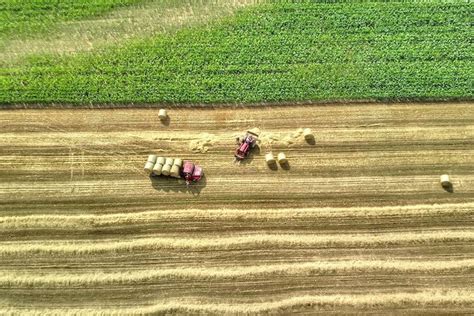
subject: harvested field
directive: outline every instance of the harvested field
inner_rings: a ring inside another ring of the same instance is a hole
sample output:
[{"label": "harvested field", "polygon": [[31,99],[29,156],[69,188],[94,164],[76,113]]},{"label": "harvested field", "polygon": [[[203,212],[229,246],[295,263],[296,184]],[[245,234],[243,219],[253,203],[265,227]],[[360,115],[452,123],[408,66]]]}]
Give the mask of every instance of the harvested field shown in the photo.
[{"label": "harvested field", "polygon": [[[410,313],[429,312],[474,313],[473,279],[474,269],[474,114],[470,103],[458,104],[437,104],[349,105],[242,108],[169,109],[170,121],[163,125],[158,118],[158,109],[74,109],[2,110],[0,118],[0,310],[17,313],[105,313],[109,314],[178,313],[332,313],[361,311]],[[148,153],[194,160],[204,166],[205,176],[202,182],[189,188],[173,178],[150,178],[142,173]],[[232,163],[236,136],[252,126],[261,128],[261,148],[239,166]],[[265,165],[264,154],[269,151],[286,153],[290,167],[271,170]],[[450,174],[453,187],[450,193],[440,186],[439,175]],[[310,127],[315,135],[315,143],[306,143],[301,130]]]}]

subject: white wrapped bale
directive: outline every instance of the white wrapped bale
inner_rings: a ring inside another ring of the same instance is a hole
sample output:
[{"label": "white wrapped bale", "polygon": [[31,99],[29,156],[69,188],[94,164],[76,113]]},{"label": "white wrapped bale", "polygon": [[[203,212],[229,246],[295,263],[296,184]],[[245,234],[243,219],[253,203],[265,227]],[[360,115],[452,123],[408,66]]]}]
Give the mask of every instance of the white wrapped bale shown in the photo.
[{"label": "white wrapped bale", "polygon": [[182,167],[183,163],[182,159],[178,158],[177,158],[175,159],[174,160],[173,165],[177,165],[178,167]]},{"label": "white wrapped bale", "polygon": [[155,155],[150,155],[149,154],[148,159],[144,167],[144,171],[149,174],[151,174],[153,168],[157,159],[157,156]]},{"label": "white wrapped bale", "polygon": [[314,139],[314,136],[311,129],[309,128],[305,128],[303,131],[303,135],[306,140],[310,140]]},{"label": "white wrapped bale", "polygon": [[166,120],[167,116],[168,118],[167,111],[164,109],[160,109],[158,115],[160,120]]},{"label": "white wrapped bale", "polygon": [[154,165],[153,170],[153,174],[157,175],[161,175],[163,166],[164,165],[158,162]]},{"label": "white wrapped bale", "polygon": [[279,153],[277,158],[279,163],[281,164],[285,164],[287,163],[287,159],[285,154],[282,152]]},{"label": "white wrapped bale", "polygon": [[156,163],[157,159],[157,156],[155,155],[149,155],[148,158],[147,162]]},{"label": "white wrapped bale", "polygon": [[151,174],[152,170],[154,166],[154,163],[150,162],[146,162],[146,165],[145,163],[144,169],[145,173],[150,174]]},{"label": "white wrapped bale", "polygon": [[165,164],[162,168],[161,173],[162,175],[169,176],[171,172],[172,165],[168,164]]},{"label": "white wrapped bale", "polygon": [[180,166],[179,166],[175,164],[171,167],[170,171],[170,175],[175,178],[180,178]]},{"label": "white wrapped bale", "polygon": [[452,184],[451,183],[449,176],[450,175],[444,174],[440,176],[440,182],[443,187],[448,187]]},{"label": "white wrapped bale", "polygon": [[165,161],[164,165],[168,165],[172,166],[174,161],[174,159],[172,158],[166,158]]},{"label": "white wrapped bale", "polygon": [[165,157],[158,157],[156,161],[156,163],[158,163],[162,165],[164,165],[166,160]]},{"label": "white wrapped bale", "polygon": [[275,158],[272,152],[270,152],[265,155],[266,164],[267,163],[269,165],[275,164],[276,163]]},{"label": "white wrapped bale", "polygon": [[161,173],[162,175],[169,176],[171,172],[171,169],[173,165],[174,159],[172,158],[165,158],[165,162],[162,168]]}]

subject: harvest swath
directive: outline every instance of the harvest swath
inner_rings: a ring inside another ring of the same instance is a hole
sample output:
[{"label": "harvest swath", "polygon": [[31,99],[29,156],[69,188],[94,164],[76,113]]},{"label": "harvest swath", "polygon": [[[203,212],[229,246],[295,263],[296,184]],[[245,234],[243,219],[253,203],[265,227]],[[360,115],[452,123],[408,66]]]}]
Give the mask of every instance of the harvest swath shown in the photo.
[{"label": "harvest swath", "polygon": [[[471,280],[474,276],[474,169],[474,117],[470,111],[474,103],[461,104],[335,105],[328,107],[284,107],[229,109],[169,109],[171,125],[161,125],[154,109],[79,110],[57,109],[2,111],[0,147],[0,204],[0,307],[2,311],[18,313],[130,314],[157,313],[262,313],[371,311],[375,313],[398,312],[430,312],[474,313],[474,303]],[[200,184],[187,188],[174,179],[158,178],[151,180],[143,174],[143,160],[152,152],[189,159],[202,163],[207,175]],[[232,165],[234,139],[244,128],[261,127],[262,150],[240,166]],[[272,171],[266,167],[263,156],[270,149],[287,153],[291,169]],[[311,146],[298,137],[297,127],[313,127],[317,143]],[[438,182],[440,173],[450,173],[454,188],[454,193],[445,192]]]}]

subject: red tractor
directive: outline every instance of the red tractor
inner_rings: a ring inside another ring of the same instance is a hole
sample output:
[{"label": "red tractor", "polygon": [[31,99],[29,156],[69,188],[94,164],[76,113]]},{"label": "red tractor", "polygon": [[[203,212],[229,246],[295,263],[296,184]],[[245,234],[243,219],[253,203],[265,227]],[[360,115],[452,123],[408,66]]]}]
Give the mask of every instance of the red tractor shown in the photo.
[{"label": "red tractor", "polygon": [[251,149],[253,149],[257,144],[259,133],[258,129],[253,129],[255,130],[249,130],[244,137],[241,137],[237,138],[237,142],[238,146],[235,152],[235,161],[241,162],[239,161],[241,161],[249,155]]},{"label": "red tractor", "polygon": [[182,176],[185,180],[186,181],[186,185],[188,185],[192,182],[196,182],[200,181],[203,175],[203,170],[201,166],[195,165],[190,161],[184,161]]}]

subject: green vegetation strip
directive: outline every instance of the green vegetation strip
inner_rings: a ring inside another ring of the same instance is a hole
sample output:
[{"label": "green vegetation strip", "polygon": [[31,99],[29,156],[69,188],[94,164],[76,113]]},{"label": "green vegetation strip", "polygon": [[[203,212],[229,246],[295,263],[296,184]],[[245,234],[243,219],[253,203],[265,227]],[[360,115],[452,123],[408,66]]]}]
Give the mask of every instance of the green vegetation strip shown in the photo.
[{"label": "green vegetation strip", "polygon": [[0,103],[188,103],[286,101],[399,100],[446,100],[473,99],[473,47],[469,40],[472,34],[469,24],[474,8],[466,1],[436,2],[389,2],[301,1],[295,2],[277,1],[243,10],[234,16],[207,27],[185,29],[172,34],[131,42],[124,46],[64,57],[38,55],[19,65],[3,67],[0,74]]}]

